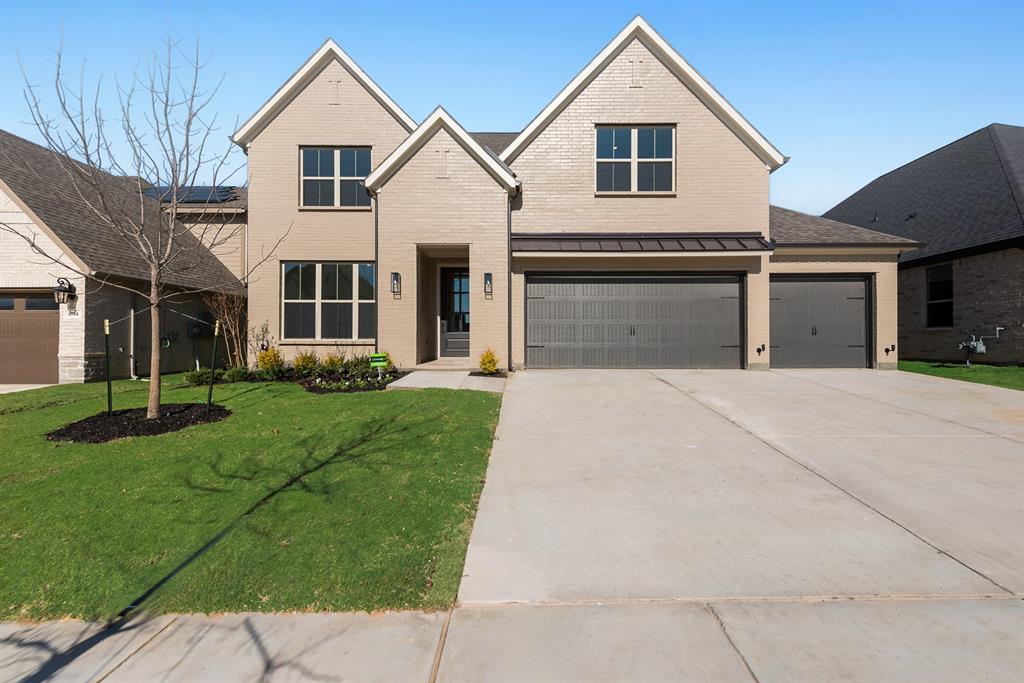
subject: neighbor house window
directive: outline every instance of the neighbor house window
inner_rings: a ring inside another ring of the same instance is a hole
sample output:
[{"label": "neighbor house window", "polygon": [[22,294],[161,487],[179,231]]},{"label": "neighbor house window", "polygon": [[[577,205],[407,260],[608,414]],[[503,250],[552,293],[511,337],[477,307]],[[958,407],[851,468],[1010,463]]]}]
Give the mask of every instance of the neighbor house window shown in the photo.
[{"label": "neighbor house window", "polygon": [[939,266],[928,268],[926,272],[927,289],[926,314],[926,325],[930,328],[953,327],[953,277],[952,264],[944,264]]},{"label": "neighbor house window", "polygon": [[282,270],[283,339],[370,340],[376,336],[375,267],[373,263],[327,262],[283,262]]},{"label": "neighbor house window", "polygon": [[368,147],[307,147],[301,149],[301,205],[307,207],[370,207],[370,196],[365,188],[365,177],[370,173],[371,151]]},{"label": "neighbor house window", "polygon": [[666,126],[635,127],[600,126],[596,128],[596,192],[603,193],[669,193],[674,191],[675,164],[674,153],[675,148],[674,127]]}]

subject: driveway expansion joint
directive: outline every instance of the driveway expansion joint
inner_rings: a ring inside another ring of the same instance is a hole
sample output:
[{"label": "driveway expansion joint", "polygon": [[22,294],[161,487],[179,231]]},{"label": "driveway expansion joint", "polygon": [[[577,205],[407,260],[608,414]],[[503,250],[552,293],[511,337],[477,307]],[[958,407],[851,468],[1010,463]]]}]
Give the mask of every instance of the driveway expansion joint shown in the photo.
[{"label": "driveway expansion joint", "polygon": [[744,666],[752,680],[756,683],[760,683],[758,678],[746,658],[740,650],[729,633],[723,621],[711,603],[705,603],[705,608],[715,620],[723,635]]}]

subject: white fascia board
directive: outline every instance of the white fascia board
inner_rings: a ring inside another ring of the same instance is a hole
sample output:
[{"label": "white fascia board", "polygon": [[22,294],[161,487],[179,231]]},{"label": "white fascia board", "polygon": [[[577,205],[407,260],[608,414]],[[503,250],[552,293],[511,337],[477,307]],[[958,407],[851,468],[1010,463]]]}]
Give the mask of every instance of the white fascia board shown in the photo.
[{"label": "white fascia board", "polygon": [[331,39],[327,40],[273,95],[255,114],[238,129],[232,137],[232,141],[244,148],[272,118],[303,88],[308,84],[330,59],[337,59],[381,104],[384,108],[410,132],[416,128],[415,121],[377,85],[341,47]]},{"label": "white fascia board", "polygon": [[518,186],[518,182],[513,174],[493,157],[453,118],[441,107],[437,107],[430,116],[365,178],[365,187],[372,192],[377,192],[406,162],[410,160],[438,129],[445,128],[468,153],[482,166],[512,195]]},{"label": "white fascia board", "polygon": [[684,84],[688,87],[740,137],[770,169],[774,170],[783,165],[787,159],[666,41],[641,16],[637,16],[548,104],[501,154],[501,158],[506,164],[519,155],[541,130],[548,125],[567,104],[580,93],[599,72],[607,66],[632,39],[638,38],[661,59]]}]

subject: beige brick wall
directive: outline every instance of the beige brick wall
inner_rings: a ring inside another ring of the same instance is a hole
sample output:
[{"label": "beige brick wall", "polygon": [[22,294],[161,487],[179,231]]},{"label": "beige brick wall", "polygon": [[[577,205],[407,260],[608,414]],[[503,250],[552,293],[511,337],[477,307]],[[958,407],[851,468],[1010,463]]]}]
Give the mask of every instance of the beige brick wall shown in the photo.
[{"label": "beige brick wall", "polygon": [[[378,295],[379,347],[391,353],[398,366],[407,367],[430,358],[433,350],[431,337],[437,333],[428,313],[437,288],[431,270],[440,261],[452,262],[450,257],[438,259],[425,257],[419,245],[465,245],[470,277],[470,357],[474,360],[490,345],[501,358],[503,367],[507,362],[507,193],[475,160],[466,153],[445,129],[440,129],[379,191],[379,268],[381,287]],[[386,291],[390,272],[402,274],[402,294],[399,300]],[[493,273],[493,296],[488,300],[483,293],[483,272]],[[439,155],[447,153],[447,177],[439,178]],[[430,290],[420,291],[420,283],[425,283]]]},{"label": "beige brick wall", "polygon": [[994,335],[996,325],[1005,327],[998,340],[986,339],[987,354],[974,357],[978,363],[1024,363],[1024,249],[1007,249],[953,260],[954,294],[954,327],[928,329],[926,314],[926,266],[899,270],[900,305],[899,320],[900,349],[904,358],[930,360],[964,360],[965,354],[957,348],[958,344],[969,339],[971,335],[986,336]]},{"label": "beige brick wall", "polygon": [[179,218],[180,222],[189,226],[193,234],[204,244],[211,247],[211,251],[235,277],[242,279],[247,275],[246,259],[246,227],[244,214],[233,214],[222,217],[218,216],[209,217],[203,216],[183,216]]},{"label": "beige brick wall", "polygon": [[86,302],[88,298],[86,291],[85,278],[39,254],[19,235],[34,237],[39,248],[46,254],[68,264],[72,263],[66,256],[19,207],[12,197],[0,190],[0,223],[15,230],[19,234],[0,229],[0,289],[35,289],[49,291],[55,286],[58,277],[66,277],[76,286],[78,297],[71,305],[61,307],[60,313],[58,351],[60,383],[82,382],[85,376],[84,335]]},{"label": "beige brick wall", "polygon": [[[864,274],[873,276],[874,288],[874,327],[873,331],[876,367],[883,369],[895,369],[901,347],[897,342],[897,256],[827,254],[819,256],[799,255],[787,255],[783,252],[772,256],[768,270],[773,274]],[[896,344],[896,351],[886,354],[884,349]]]},{"label": "beige brick wall", "polygon": [[[281,336],[280,303],[280,262],[291,260],[328,261],[374,261],[374,223],[372,210],[327,210],[299,208],[299,147],[307,145],[371,146],[371,164],[374,168],[408,135],[403,126],[383,108],[338,61],[329,63],[255,139],[248,150],[248,170],[249,174],[247,260],[252,273],[249,289],[249,319],[252,326],[267,320],[275,340]],[[287,356],[293,356],[300,347],[286,344],[283,349]],[[274,256],[257,267],[272,251]],[[274,252],[275,243],[283,237],[283,241]],[[348,348],[351,353],[366,348]]]},{"label": "beige brick wall", "polygon": [[[510,165],[522,181],[522,200],[513,206],[513,232],[548,231],[756,231],[768,234],[769,174],[763,162],[638,40],[634,40],[592,81]],[[672,197],[595,197],[595,124],[675,124],[676,125],[676,195]],[[641,87],[631,87],[634,64]]]},{"label": "beige brick wall", "polygon": [[702,273],[741,273],[746,276],[747,288],[745,306],[747,317],[745,334],[746,340],[746,365],[752,369],[761,369],[767,362],[767,353],[758,355],[755,349],[762,343],[767,344],[768,321],[767,264],[767,256],[730,257],[690,256],[671,257],[563,257],[559,258],[513,257],[512,290],[512,332],[513,366],[520,368],[525,365],[525,273],[581,271],[579,272],[603,272],[670,271]]}]

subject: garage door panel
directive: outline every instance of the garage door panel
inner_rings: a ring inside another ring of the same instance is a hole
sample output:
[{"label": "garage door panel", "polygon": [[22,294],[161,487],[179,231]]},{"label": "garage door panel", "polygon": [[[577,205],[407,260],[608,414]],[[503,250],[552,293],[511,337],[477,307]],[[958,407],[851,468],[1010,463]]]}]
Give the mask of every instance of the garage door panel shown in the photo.
[{"label": "garage door panel", "polygon": [[58,376],[59,311],[55,309],[42,309],[26,310],[28,300],[40,300],[53,305],[52,295],[45,296],[10,292],[0,292],[8,302],[13,301],[13,308],[0,309],[0,383],[57,383]]},{"label": "garage door panel", "polygon": [[[556,276],[527,276],[527,367],[636,367],[659,368],[685,367],[742,367],[740,348],[741,328],[738,277],[631,276],[583,274],[569,274]],[[567,318],[563,309],[541,304],[554,296],[573,303],[572,315]],[[572,328],[576,333],[553,335],[548,327],[554,323]]]},{"label": "garage door panel", "polygon": [[799,280],[773,279],[770,285],[770,341],[772,366],[781,368],[818,367],[865,367],[867,363],[867,286],[864,278],[808,278]]}]

